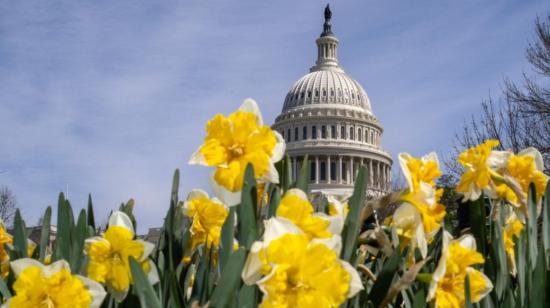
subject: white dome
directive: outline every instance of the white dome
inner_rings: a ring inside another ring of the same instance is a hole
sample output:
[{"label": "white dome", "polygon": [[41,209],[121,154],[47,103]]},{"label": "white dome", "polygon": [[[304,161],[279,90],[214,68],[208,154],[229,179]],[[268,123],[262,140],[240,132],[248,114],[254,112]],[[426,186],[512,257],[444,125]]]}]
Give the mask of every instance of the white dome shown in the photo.
[{"label": "white dome", "polygon": [[282,112],[284,113],[296,108],[304,107],[315,104],[328,104],[341,105],[347,109],[360,109],[357,111],[362,111],[372,115],[371,105],[367,94],[360,84],[341,70],[339,71],[332,69],[322,69],[311,72],[299,79],[290,89],[285,99]]}]

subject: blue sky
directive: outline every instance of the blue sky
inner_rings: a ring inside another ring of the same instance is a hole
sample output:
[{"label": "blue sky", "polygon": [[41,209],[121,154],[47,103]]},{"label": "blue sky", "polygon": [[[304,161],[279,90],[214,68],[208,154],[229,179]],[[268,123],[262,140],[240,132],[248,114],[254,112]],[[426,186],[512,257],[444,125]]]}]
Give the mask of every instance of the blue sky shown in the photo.
[{"label": "blue sky", "polygon": [[[86,205],[87,193],[92,193],[100,221],[105,221],[108,212],[130,198],[135,198],[140,232],[160,224],[167,208],[172,172],[176,167],[182,170],[181,196],[194,187],[207,188],[207,169],[186,164],[190,156],[203,139],[205,122],[216,113],[231,113],[247,96],[257,100],[268,123],[279,113],[287,90],[315,62],[316,48],[314,42],[322,30],[324,1],[25,1],[5,0],[0,3],[0,185],[8,185],[16,195],[28,225],[35,224],[45,207],[56,203],[57,194],[69,187],[69,197],[76,208]],[[449,148],[453,135],[470,115],[478,112],[481,99],[501,91],[504,76],[519,80],[523,71],[530,71],[524,56],[525,46],[534,39],[534,18],[549,11],[548,1],[332,1],[334,32],[340,40],[339,59],[346,71],[361,83],[369,95],[375,113],[386,129],[381,142],[394,155],[403,150],[418,155],[434,150],[443,155]]]}]

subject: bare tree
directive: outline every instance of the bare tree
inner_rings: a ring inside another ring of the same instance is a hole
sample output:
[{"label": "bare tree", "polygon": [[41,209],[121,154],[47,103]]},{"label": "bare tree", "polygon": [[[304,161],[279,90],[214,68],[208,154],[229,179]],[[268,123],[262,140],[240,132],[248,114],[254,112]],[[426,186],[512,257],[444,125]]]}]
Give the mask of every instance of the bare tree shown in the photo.
[{"label": "bare tree", "polygon": [[[502,97],[496,101],[491,97],[481,102],[482,111],[478,117],[473,116],[469,121],[465,122],[462,131],[456,134],[453,149],[445,158],[445,165],[451,175],[457,177],[462,173],[462,169],[456,160],[460,152],[467,148],[483,142],[488,139],[495,139],[500,141],[499,150],[512,150],[516,152],[527,147],[533,146],[541,152],[546,167],[550,166],[550,14],[543,20],[537,18],[535,24],[537,41],[528,45],[526,52],[526,58],[533,67],[534,77],[530,77],[524,72],[523,77],[523,83],[520,87],[509,79],[505,79],[504,84],[505,88]],[[548,169],[544,172],[548,173]]]},{"label": "bare tree", "polygon": [[10,189],[6,186],[0,186],[0,217],[3,221],[6,226],[10,226],[14,217],[16,208],[17,200],[16,202],[16,197]]}]

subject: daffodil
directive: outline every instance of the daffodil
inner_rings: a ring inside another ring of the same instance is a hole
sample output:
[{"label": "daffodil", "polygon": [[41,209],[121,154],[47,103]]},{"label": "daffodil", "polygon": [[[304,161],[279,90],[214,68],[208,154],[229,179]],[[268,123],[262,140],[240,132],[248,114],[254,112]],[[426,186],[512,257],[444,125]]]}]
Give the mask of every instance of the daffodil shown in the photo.
[{"label": "daffodil", "polygon": [[[12,249],[14,249],[12,245],[13,243],[13,239],[11,235],[7,232],[2,219],[0,219],[0,272],[2,277],[6,278],[9,274],[9,270],[10,266],[9,264],[10,258],[6,248],[8,245]],[[27,238],[27,255],[32,256],[37,246],[35,242]]]},{"label": "daffodil", "polygon": [[454,241],[451,235],[445,231],[443,237],[443,245],[442,254],[438,264],[432,276],[427,301],[435,300],[435,307],[464,307],[465,303],[465,283],[466,275],[469,276],[471,300],[474,303],[478,302],[492,290],[493,286],[490,280],[480,271],[473,268],[472,265],[480,264],[484,264],[484,258],[476,249],[475,239],[470,235],[465,235]]},{"label": "daffodil", "polygon": [[400,246],[402,249],[407,246],[411,248],[409,252],[409,259],[408,257],[409,264],[414,263],[415,249],[419,249],[423,258],[427,257],[427,243],[421,216],[417,209],[413,206],[407,203],[404,203],[395,211],[392,217],[392,231],[395,232],[399,239]]},{"label": "daffodil", "polygon": [[[530,183],[534,183],[536,191],[536,199],[539,203],[544,194],[548,179],[548,177],[543,173],[544,167],[542,156],[539,151],[532,147],[523,150],[516,155],[511,154],[507,162],[506,170],[506,174],[512,177],[519,185],[521,189],[523,200],[527,196]],[[516,199],[512,198],[512,204],[518,206]]]},{"label": "daffodil", "polygon": [[483,191],[490,197],[494,197],[496,193],[496,186],[493,179],[500,179],[502,175],[498,173],[505,167],[511,153],[507,151],[496,151],[492,149],[500,144],[497,140],[487,140],[484,143],[468,149],[460,154],[457,161],[463,166],[465,170],[457,187],[457,191],[464,193],[464,201],[469,200],[474,201],[478,199]]},{"label": "daffodil", "polygon": [[[399,153],[399,159],[400,165],[409,187],[400,195],[400,200],[415,207],[421,218],[425,236],[430,241],[440,228],[443,220],[446,214],[445,207],[439,203],[443,190],[435,188],[435,179],[441,175],[438,159],[436,154],[432,152],[418,159],[406,153]],[[405,213],[411,213],[408,209]]]},{"label": "daffodil", "polygon": [[34,308],[77,307],[75,308],[100,307],[106,293],[103,287],[98,283],[92,280],[82,276],[72,274],[68,263],[63,260],[59,260],[48,266],[42,264],[36,260],[27,258],[11,261],[11,267],[16,277],[13,287],[15,295],[6,302],[2,307]]},{"label": "daffodil", "polygon": [[515,241],[520,235],[522,231],[524,226],[522,222],[517,217],[512,210],[507,218],[505,224],[504,228],[503,237],[504,246],[507,256],[508,261],[510,266],[510,270],[511,274],[515,276],[517,271],[515,259]]},{"label": "daffodil", "polygon": [[276,216],[288,219],[297,226],[310,238],[327,238],[332,235],[329,228],[331,223],[327,215],[320,213],[314,213],[314,209],[312,205],[309,201],[306,194],[302,191],[298,189],[291,189],[286,192],[277,208]]},{"label": "daffodil", "polygon": [[191,157],[190,164],[200,164],[216,168],[211,177],[213,189],[218,197],[230,207],[239,203],[246,166],[250,163],[254,168],[255,177],[261,183],[265,182],[278,183],[278,174],[273,164],[283,157],[285,149],[285,143],[280,134],[264,124],[258,107],[255,101],[247,98],[238,110],[227,117],[219,114],[209,121],[206,128],[207,134],[202,145]]},{"label": "daffodil", "polygon": [[341,247],[341,239],[338,234],[328,239],[310,239],[302,230],[284,218],[272,218],[267,221],[263,241],[253,243],[243,271],[243,279],[248,285],[256,283],[264,294],[261,307],[336,307],[343,303],[346,299],[352,297],[363,288],[361,281],[357,272],[350,264],[338,258]]},{"label": "daffodil", "polygon": [[349,206],[347,202],[343,202],[339,200],[334,196],[330,195],[327,195],[328,207],[328,215],[329,215],[328,219],[330,222],[329,230],[333,233],[337,233],[338,234],[342,232],[344,225],[346,219],[349,211]]},{"label": "daffodil", "polygon": [[154,263],[148,258],[155,246],[151,243],[140,240],[136,240],[132,223],[129,217],[122,212],[116,211],[110,216],[107,231],[100,237],[95,237],[87,239],[85,243],[85,252],[89,258],[89,263],[87,269],[87,273],[88,277],[100,283],[104,283],[117,300],[121,301],[126,297],[129,287],[133,282],[129,264],[129,257],[132,257],[142,264],[143,269],[147,274],[152,285],[158,282],[158,275]]},{"label": "daffodil", "polygon": [[183,206],[183,211],[185,215],[189,217],[192,221],[190,229],[191,237],[191,250],[202,244],[207,244],[208,248],[212,246],[216,247],[219,245],[221,229],[228,215],[228,208],[216,198],[209,198],[207,193],[198,189],[196,189],[190,192]]}]

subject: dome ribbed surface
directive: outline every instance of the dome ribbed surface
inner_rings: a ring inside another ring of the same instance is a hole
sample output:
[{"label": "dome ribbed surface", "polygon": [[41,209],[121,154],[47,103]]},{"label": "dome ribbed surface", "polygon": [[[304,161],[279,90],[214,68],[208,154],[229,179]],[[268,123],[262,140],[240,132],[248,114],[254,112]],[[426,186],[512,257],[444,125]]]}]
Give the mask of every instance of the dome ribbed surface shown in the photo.
[{"label": "dome ribbed surface", "polygon": [[332,70],[318,70],[310,73],[299,79],[291,88],[286,96],[282,111],[283,113],[299,107],[307,107],[308,105],[323,104],[336,104],[341,105],[347,109],[351,108],[355,109],[357,108],[369,114],[372,114],[371,105],[366,92],[358,82],[343,72]]}]

